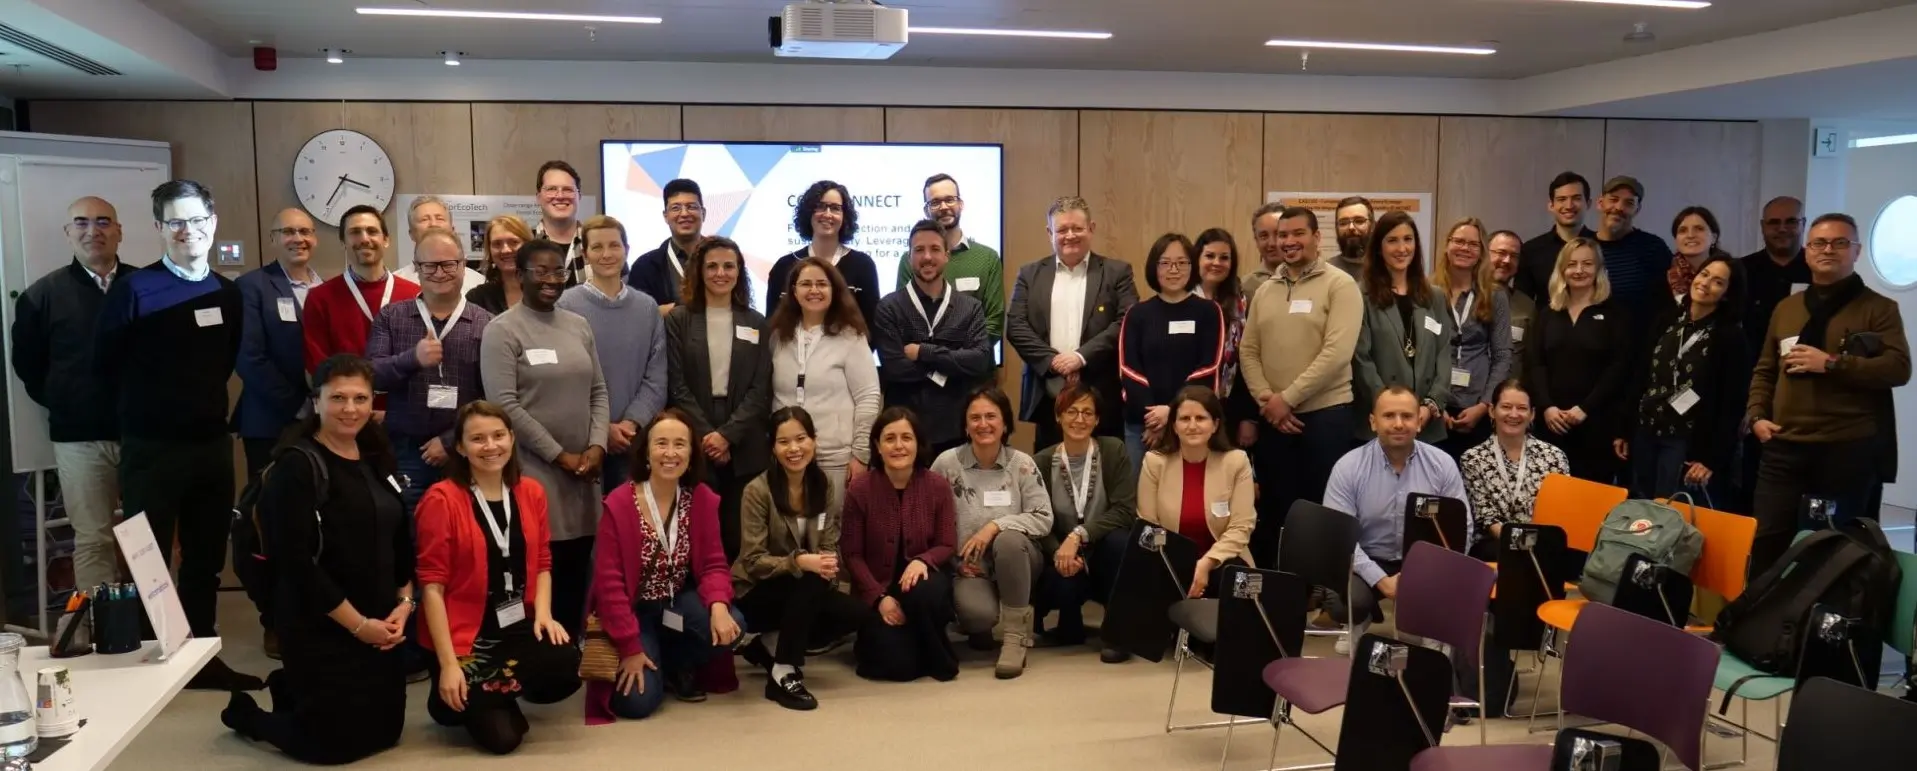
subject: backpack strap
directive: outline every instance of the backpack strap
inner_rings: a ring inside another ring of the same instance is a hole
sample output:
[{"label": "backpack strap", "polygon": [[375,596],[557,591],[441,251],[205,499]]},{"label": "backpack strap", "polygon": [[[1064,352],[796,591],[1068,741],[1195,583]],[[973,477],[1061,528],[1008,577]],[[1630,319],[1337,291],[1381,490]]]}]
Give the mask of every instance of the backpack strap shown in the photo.
[{"label": "backpack strap", "polygon": [[1718,712],[1719,716],[1726,716],[1732,699],[1738,690],[1749,681],[1753,679],[1773,676],[1759,673],[1755,673],[1738,678],[1725,690]]},{"label": "backpack strap", "polygon": [[1672,504],[1671,508],[1676,509],[1675,505],[1681,497],[1685,503],[1689,506],[1689,517],[1687,522],[1695,527],[1697,519],[1695,502],[1691,495],[1686,491],[1679,491],[1670,496],[1667,500]]}]

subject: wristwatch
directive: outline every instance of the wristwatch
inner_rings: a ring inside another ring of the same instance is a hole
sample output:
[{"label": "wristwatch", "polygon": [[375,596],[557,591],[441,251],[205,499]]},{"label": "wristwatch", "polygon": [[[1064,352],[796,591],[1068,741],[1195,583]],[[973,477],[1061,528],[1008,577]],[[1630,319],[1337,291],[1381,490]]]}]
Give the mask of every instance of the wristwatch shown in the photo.
[{"label": "wristwatch", "polygon": [[1088,540],[1088,532],[1084,526],[1080,525],[1073,528],[1070,534],[1078,537],[1083,544]]}]

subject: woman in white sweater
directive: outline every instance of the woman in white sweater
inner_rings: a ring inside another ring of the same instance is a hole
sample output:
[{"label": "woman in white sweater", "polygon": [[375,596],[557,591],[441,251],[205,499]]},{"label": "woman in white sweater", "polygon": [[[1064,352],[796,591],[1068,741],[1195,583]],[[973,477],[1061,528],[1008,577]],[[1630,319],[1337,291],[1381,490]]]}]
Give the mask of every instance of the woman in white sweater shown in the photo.
[{"label": "woman in white sweater", "polygon": [[878,375],[867,339],[867,326],[844,278],[828,261],[807,257],[794,269],[782,300],[768,322],[773,340],[773,410],[795,405],[812,414],[818,427],[817,457],[832,486],[833,508],[842,500],[848,474],[861,474],[867,469],[870,427],[883,406]]}]

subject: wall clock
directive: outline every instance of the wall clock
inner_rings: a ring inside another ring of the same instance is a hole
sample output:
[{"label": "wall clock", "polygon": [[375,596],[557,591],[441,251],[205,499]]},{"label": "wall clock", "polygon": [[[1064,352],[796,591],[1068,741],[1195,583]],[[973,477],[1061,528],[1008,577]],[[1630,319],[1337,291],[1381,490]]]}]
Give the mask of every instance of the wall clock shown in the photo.
[{"label": "wall clock", "polygon": [[296,195],[302,206],[317,222],[339,227],[341,215],[354,206],[369,205],[384,212],[394,194],[394,173],[388,153],[372,138],[360,132],[344,129],[335,129],[323,132],[311,138],[301,149],[295,159],[292,175]]}]

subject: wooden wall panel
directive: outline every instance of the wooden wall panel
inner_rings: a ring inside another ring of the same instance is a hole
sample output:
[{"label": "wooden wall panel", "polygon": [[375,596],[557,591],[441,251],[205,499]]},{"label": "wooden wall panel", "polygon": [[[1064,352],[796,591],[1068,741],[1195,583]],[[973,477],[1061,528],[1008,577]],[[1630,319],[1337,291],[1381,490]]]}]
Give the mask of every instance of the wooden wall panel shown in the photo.
[{"label": "wooden wall panel", "polygon": [[680,138],[680,107],[672,106],[598,104],[567,104],[475,103],[472,110],[475,191],[481,195],[532,194],[535,173],[546,160],[563,159],[574,165],[582,177],[582,189],[603,203],[600,144],[602,140],[676,140]]},{"label": "wooden wall panel", "polygon": [[1470,215],[1480,218],[1490,230],[1511,229],[1527,239],[1552,227],[1545,188],[1553,177],[1566,170],[1574,171],[1600,185],[1604,167],[1605,143],[1604,120],[1520,118],[1443,117],[1440,126],[1435,227],[1446,228],[1450,222]]},{"label": "wooden wall panel", "polygon": [[[1636,177],[1646,189],[1636,225],[1670,241],[1672,217],[1685,206],[1700,205],[1711,209],[1722,228],[1721,247],[1734,254],[1745,254],[1761,247],[1759,185],[1761,158],[1761,126],[1756,123],[1681,121],[1614,120],[1606,121],[1604,178],[1624,174]],[[1591,221],[1595,228],[1597,220],[1594,205]],[[1604,184],[1594,176],[1593,185]]]},{"label": "wooden wall panel", "polygon": [[[1051,253],[1044,212],[1056,197],[1079,192],[1079,112],[1071,110],[911,109],[886,109],[885,133],[888,140],[900,142],[980,142],[1004,144],[1004,244],[997,245],[1005,263],[1005,293],[1009,300],[1018,269],[1047,256]],[[1000,386],[1017,402],[1022,365],[1013,350],[1005,346],[1006,365],[1000,371]],[[1014,436],[1020,447],[1029,449],[1029,430]],[[963,172],[952,171],[963,187]]]},{"label": "wooden wall panel", "polygon": [[[1384,192],[1415,192],[1436,190],[1438,171],[1439,118],[1423,116],[1268,114],[1264,116],[1263,191]],[[1249,209],[1240,218],[1248,218]]]},{"label": "wooden wall panel", "polygon": [[683,109],[683,138],[689,140],[733,141],[857,142],[880,142],[886,140],[884,108],[866,108],[686,105]]},{"label": "wooden wall panel", "polygon": [[[251,263],[258,265],[266,253],[255,212],[257,208],[253,106],[247,102],[44,102],[32,103],[32,128],[38,132],[170,142],[172,146],[172,175],[197,180],[212,189],[221,218],[218,239],[243,241]],[[150,229],[130,229],[123,235],[128,262],[146,264],[158,253],[157,238]],[[139,213],[121,213],[123,219],[131,219]]]},{"label": "wooden wall panel", "polygon": [[1262,122],[1257,113],[1214,113],[1082,111],[1080,119],[1080,193],[1092,207],[1097,228],[1094,243],[1099,253],[1133,262],[1141,294],[1149,296],[1143,266],[1150,246],[1162,234],[1173,231],[1192,236],[1215,225],[1230,228],[1239,243],[1241,269],[1255,261],[1248,218],[1263,196],[1259,167]]},{"label": "wooden wall panel", "polygon": [[[395,169],[395,193],[474,194],[474,152],[471,105],[464,103],[315,102],[259,102],[254,104],[259,188],[258,211],[262,229],[270,229],[274,218],[281,209],[298,205],[292,186],[292,168],[301,147],[314,135],[329,129],[346,128],[367,134],[388,151]],[[318,223],[320,231],[313,264],[329,277],[343,270],[343,253],[337,222]],[[396,239],[405,237],[403,229],[393,235]]]}]

